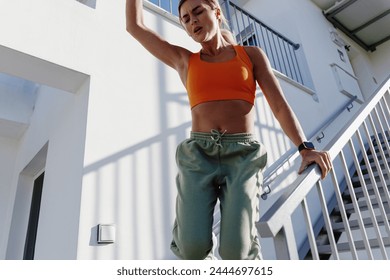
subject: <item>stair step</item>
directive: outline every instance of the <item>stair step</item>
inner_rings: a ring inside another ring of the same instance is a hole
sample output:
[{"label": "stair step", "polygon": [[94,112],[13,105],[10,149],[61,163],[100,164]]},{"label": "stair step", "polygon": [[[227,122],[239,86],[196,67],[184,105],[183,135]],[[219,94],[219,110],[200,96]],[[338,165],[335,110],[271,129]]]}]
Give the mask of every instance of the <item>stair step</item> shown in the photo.
[{"label": "stair step", "polygon": [[[356,187],[352,190],[354,190],[355,196],[358,199],[364,197],[363,187]],[[365,185],[369,195],[375,195],[374,189],[372,184]],[[378,189],[381,195],[382,198],[385,193],[385,188],[383,188],[382,184],[378,183],[380,184],[376,184],[376,186]],[[349,196],[351,195],[349,189],[346,189],[343,194],[343,196]],[[390,185],[387,186],[387,192],[389,192],[390,190]]]},{"label": "stair step", "polygon": [[[367,190],[368,189],[373,189],[374,186],[380,189],[382,189],[384,187],[383,184],[379,182],[376,182],[375,185],[374,185],[370,183],[366,183]],[[390,184],[387,184],[385,187],[390,188]]]},{"label": "stair step", "polygon": [[[384,146],[386,142],[386,140],[382,137],[380,137],[379,140],[381,141],[379,141],[380,143],[379,144],[382,146]],[[372,142],[375,148],[376,147],[378,146],[378,142],[377,142],[375,138],[371,140],[373,141]],[[387,140],[388,144],[390,141],[388,138]]]},{"label": "stair step", "polygon": [[[390,185],[390,179],[387,173],[385,172],[380,172],[382,173],[385,180],[386,184]],[[374,178],[376,182],[380,182],[380,179],[379,172],[375,171],[377,172],[373,172]],[[351,178],[352,183],[359,183],[360,185],[360,180],[358,176],[355,176]],[[368,174],[364,174],[363,177],[366,183],[367,182],[371,182],[370,175]]]},{"label": "stair step", "polygon": [[[371,165],[368,170],[367,166],[363,165],[364,166],[360,166],[360,170],[361,170],[363,175],[365,176],[369,176],[369,170],[370,168],[374,175],[374,177],[379,178],[378,175],[378,169],[375,165]],[[384,166],[383,162],[381,162],[379,172],[380,172],[385,175],[388,175],[387,168],[388,167]],[[352,177],[354,177],[358,178],[358,176],[357,172],[355,172]],[[389,164],[389,169],[390,167],[390,162]]]},{"label": "stair step", "polygon": [[[383,145],[381,146],[383,151],[384,151],[385,155],[388,155],[389,154],[384,142],[380,143]],[[378,146],[374,146],[375,149],[375,153],[378,155],[380,155],[380,150]],[[371,151],[371,149],[368,149],[367,152],[367,154],[372,154]]]},{"label": "stair step", "polygon": [[[390,133],[386,131],[386,138],[379,134],[379,142],[372,138],[374,146],[372,150],[370,148],[366,151],[368,160],[367,165],[364,160],[360,160],[360,166],[355,166],[362,171],[365,187],[368,192],[369,198],[365,198],[362,185],[356,171],[351,178],[354,189],[353,189],[362,218],[364,229],[373,234],[375,228],[380,226],[382,230],[385,223],[390,222],[390,201],[387,199],[390,195],[390,171],[387,170],[390,165],[390,152],[385,141],[390,142]],[[338,252],[350,252],[351,250],[348,241],[345,241],[345,230],[338,204],[334,209],[332,209],[330,217],[332,225],[333,235],[337,243]],[[350,193],[349,188],[346,188],[342,195],[344,205],[348,219],[348,225],[352,231],[356,232],[361,231],[355,212]],[[332,253],[326,229],[323,227],[316,237],[316,241],[321,258],[327,259]],[[355,240],[354,243],[356,250],[365,250],[365,248],[363,240]],[[371,248],[379,248],[379,243],[378,238],[373,238],[368,240]],[[372,206],[375,211],[375,215],[376,222],[374,223],[368,210],[368,202]],[[390,238],[387,234],[382,238],[386,247],[390,247]],[[383,206],[386,214],[384,218],[381,214],[381,211],[377,211]],[[369,171],[371,170],[374,176],[374,182],[371,181]],[[379,191],[380,198],[375,196],[375,190]],[[380,181],[383,174],[384,182]],[[374,162],[379,161],[379,166]],[[384,158],[381,154],[383,150]],[[368,236],[373,237],[373,235]],[[375,152],[375,161],[374,157]]]},{"label": "stair step", "polygon": [[[332,224],[332,228],[334,231],[341,232],[345,230],[343,222],[335,222],[333,223]],[[349,220],[349,225],[352,230],[356,229],[360,229],[360,227],[358,222],[355,218],[354,220]],[[371,218],[369,217],[367,218],[363,218],[363,221],[365,228],[373,227],[374,226]],[[382,216],[376,216],[376,219],[379,225],[383,225],[384,223]],[[390,214],[388,214],[387,217],[388,221],[390,221]]]},{"label": "stair step", "polygon": [[[360,164],[360,169],[365,175],[368,171],[368,169],[365,163],[364,162]],[[385,169],[386,168],[385,163],[385,162],[381,160],[379,163],[380,165],[380,169],[381,171]],[[377,172],[377,168],[374,162],[371,165],[370,163],[370,168],[375,172]],[[388,165],[390,165],[389,163]]]},{"label": "stair step", "polygon": [[[384,147],[386,143],[387,142],[383,140],[385,139],[380,139],[380,144],[383,148]],[[374,147],[377,147],[378,145],[376,140],[373,140],[373,143]],[[388,142],[389,144],[389,139]]]},{"label": "stair step", "polygon": [[[342,252],[347,252],[351,251],[350,247],[348,242],[343,242],[338,244],[337,245],[337,249],[339,253]],[[319,247],[318,245],[318,250],[319,254],[332,254],[331,248],[330,245],[320,245]],[[365,250],[364,242],[361,240],[354,242],[356,250]],[[376,239],[369,239],[369,243],[371,248],[378,248],[379,244],[378,239],[374,238]],[[388,237],[387,237],[382,238],[382,239],[385,246],[390,246],[390,238]]]},{"label": "stair step", "polygon": [[[367,204],[368,203],[364,200],[360,200],[359,199],[358,204],[360,211],[364,211],[368,209]],[[354,213],[355,211],[354,207],[352,203],[348,203],[344,205],[344,207],[347,213]],[[375,197],[371,197],[371,203],[374,209],[376,209],[380,206],[379,205],[376,198]],[[386,200],[383,200],[382,202],[385,209],[386,213],[390,213],[390,210],[389,205]],[[339,213],[340,211],[339,206],[336,206],[335,209],[334,209],[336,213]]]},{"label": "stair step", "polygon": [[[374,165],[375,165],[375,163],[373,155],[369,154],[371,155],[368,155],[368,159],[371,164]],[[381,155],[377,155],[378,160],[380,164],[384,164],[385,161],[382,159]],[[388,155],[386,158],[388,164],[390,164],[390,158]]]}]

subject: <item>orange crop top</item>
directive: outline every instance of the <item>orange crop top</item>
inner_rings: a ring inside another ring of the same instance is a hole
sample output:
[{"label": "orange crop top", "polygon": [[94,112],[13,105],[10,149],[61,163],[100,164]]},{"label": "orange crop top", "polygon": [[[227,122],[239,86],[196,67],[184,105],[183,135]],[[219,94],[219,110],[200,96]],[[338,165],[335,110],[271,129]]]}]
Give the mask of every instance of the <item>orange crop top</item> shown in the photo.
[{"label": "orange crop top", "polygon": [[191,109],[199,104],[211,101],[224,100],[244,100],[254,105],[255,98],[256,84],[253,73],[253,66],[251,61],[244,48],[238,45],[234,47],[236,54],[234,58],[225,62],[210,62],[202,61],[200,57],[200,52],[191,55],[189,61],[186,86],[189,98]]}]

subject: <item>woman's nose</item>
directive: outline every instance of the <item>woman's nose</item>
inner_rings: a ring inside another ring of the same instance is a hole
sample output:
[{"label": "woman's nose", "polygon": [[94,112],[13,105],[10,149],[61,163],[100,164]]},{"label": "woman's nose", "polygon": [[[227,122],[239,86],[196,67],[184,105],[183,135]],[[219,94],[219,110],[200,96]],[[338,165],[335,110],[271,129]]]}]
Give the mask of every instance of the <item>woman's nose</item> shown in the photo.
[{"label": "woman's nose", "polygon": [[198,23],[198,19],[195,17],[193,17],[192,20],[192,24]]}]

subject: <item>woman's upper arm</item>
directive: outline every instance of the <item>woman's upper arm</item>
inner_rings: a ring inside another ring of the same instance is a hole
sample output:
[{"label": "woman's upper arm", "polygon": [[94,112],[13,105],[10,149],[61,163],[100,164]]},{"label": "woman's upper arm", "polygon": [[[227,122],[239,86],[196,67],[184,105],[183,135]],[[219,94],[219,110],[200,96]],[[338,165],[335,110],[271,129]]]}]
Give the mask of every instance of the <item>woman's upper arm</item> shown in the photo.
[{"label": "woman's upper arm", "polygon": [[183,62],[187,56],[189,57],[190,52],[184,48],[170,44],[159,35],[144,24],[143,13],[143,7],[142,0],[126,0],[126,28],[129,33],[137,40],[152,54],[163,62],[175,69],[178,70],[183,67]]},{"label": "woman's upper arm", "polygon": [[174,69],[179,70],[184,62],[185,57],[189,57],[190,51],[184,48],[171,44],[162,38],[156,33],[148,28],[144,26],[139,28],[135,31],[130,34],[146,48],[150,53],[163,62]]},{"label": "woman's upper arm", "polygon": [[261,89],[269,104],[273,112],[276,113],[283,107],[286,105],[286,100],[284,96],[283,92],[280,86],[279,82],[273,72],[272,68],[268,59],[264,51],[257,47],[246,47],[246,50],[252,62],[253,66],[253,70],[254,76]]}]

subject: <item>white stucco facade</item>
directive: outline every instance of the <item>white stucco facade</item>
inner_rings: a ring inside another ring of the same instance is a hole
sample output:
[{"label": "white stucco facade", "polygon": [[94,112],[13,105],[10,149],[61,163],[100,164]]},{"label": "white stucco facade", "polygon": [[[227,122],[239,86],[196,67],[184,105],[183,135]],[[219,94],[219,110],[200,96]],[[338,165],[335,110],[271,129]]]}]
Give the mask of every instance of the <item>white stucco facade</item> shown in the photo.
[{"label": "white stucco facade", "polygon": [[[22,259],[34,179],[44,171],[45,175],[35,250],[35,259],[174,259],[169,249],[172,224],[175,216],[176,176],[175,153],[176,146],[189,135],[191,127],[190,111],[185,90],[176,72],[158,61],[148,53],[125,30],[124,1],[99,0],[90,2],[90,6],[71,0],[0,0],[0,181],[0,259]],[[284,92],[308,136],[313,134],[347,102],[350,97],[341,93],[331,65],[335,64],[357,78],[359,87],[355,93],[361,104],[389,74],[390,44],[383,44],[373,53],[368,53],[352,43],[353,57],[331,40],[330,31],[334,29],[321,14],[321,10],[309,0],[243,1],[243,8],[299,44],[306,71],[312,82],[312,89],[305,90],[277,73]],[[278,161],[293,146],[283,133],[273,117],[262,94],[259,90],[256,102],[256,136],[267,146],[270,166]],[[147,8],[144,13],[147,24],[172,43],[197,51],[198,47],[171,18]],[[296,177],[297,166],[293,166],[277,179],[279,185],[260,206],[261,211],[268,209]],[[115,243],[97,244],[97,228],[99,224],[109,224],[115,226]],[[325,132],[326,137],[317,146],[324,147],[353,114],[346,111]],[[340,60],[339,50],[347,57],[345,61]],[[273,252],[264,252],[265,257],[272,258]],[[360,104],[355,103],[354,111]]]}]

